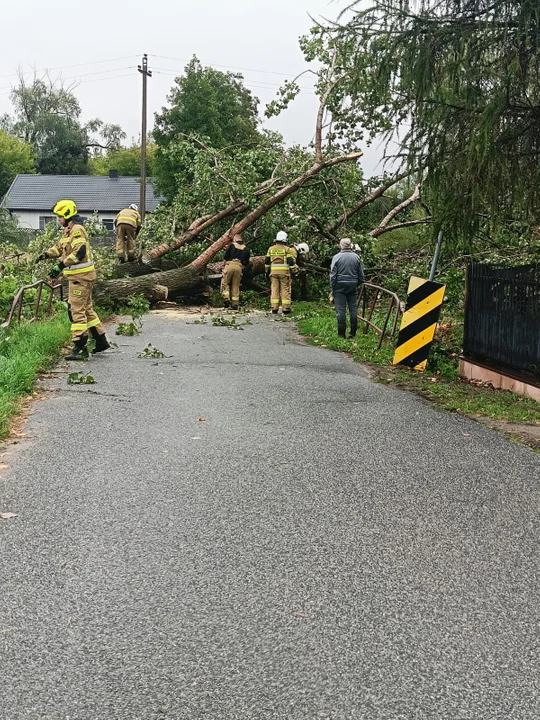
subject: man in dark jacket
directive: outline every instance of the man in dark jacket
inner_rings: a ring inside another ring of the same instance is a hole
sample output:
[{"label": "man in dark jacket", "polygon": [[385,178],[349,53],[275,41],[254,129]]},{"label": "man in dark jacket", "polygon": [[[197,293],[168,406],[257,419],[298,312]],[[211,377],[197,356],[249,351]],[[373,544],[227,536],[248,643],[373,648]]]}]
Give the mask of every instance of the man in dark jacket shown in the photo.
[{"label": "man in dark jacket", "polygon": [[358,321],[358,288],[364,281],[364,274],[361,261],[357,254],[351,249],[352,244],[350,239],[346,238],[340,241],[341,252],[335,255],[332,260],[330,274],[330,282],[336,310],[338,330],[338,337],[346,338],[346,309],[348,305],[350,317],[350,339],[356,336]]}]

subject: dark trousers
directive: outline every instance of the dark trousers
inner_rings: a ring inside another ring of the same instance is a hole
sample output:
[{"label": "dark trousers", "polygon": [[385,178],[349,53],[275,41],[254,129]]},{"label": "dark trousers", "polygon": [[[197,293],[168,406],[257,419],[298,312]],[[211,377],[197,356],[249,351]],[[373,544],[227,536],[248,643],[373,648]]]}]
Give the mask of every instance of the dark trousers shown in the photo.
[{"label": "dark trousers", "polygon": [[358,299],[357,290],[355,287],[354,291],[343,292],[336,290],[333,292],[338,328],[346,328],[346,311],[348,306],[351,322],[351,326],[357,327],[358,309]]}]

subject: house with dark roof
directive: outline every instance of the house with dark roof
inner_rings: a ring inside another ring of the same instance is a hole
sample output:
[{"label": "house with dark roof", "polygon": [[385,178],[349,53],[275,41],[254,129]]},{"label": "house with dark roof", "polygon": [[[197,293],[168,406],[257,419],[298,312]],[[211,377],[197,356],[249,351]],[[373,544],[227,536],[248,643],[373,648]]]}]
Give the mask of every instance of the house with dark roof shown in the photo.
[{"label": "house with dark roof", "polygon": [[[119,177],[117,171],[111,170],[108,176],[29,175],[20,175],[16,177],[0,205],[18,219],[19,228],[43,230],[48,222],[55,221],[52,209],[59,199],[70,199],[74,200],[83,219],[95,213],[108,229],[113,230],[113,222],[118,212],[133,203],[140,204],[140,179],[135,177]],[[155,195],[151,182],[147,182],[146,197],[146,212],[153,212],[164,198]]]}]

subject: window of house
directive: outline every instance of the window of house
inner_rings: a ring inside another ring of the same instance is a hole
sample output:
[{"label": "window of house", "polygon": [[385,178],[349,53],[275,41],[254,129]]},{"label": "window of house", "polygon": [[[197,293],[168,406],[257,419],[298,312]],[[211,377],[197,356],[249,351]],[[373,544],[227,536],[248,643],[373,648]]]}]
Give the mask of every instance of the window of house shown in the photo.
[{"label": "window of house", "polygon": [[114,229],[114,220],[112,219],[102,219],[101,221],[107,230],[107,231],[112,232]]},{"label": "window of house", "polygon": [[46,227],[47,224],[53,222],[53,223],[57,223],[57,219],[55,215],[51,215],[53,216],[40,216],[39,219],[39,229],[40,231],[44,231]]}]

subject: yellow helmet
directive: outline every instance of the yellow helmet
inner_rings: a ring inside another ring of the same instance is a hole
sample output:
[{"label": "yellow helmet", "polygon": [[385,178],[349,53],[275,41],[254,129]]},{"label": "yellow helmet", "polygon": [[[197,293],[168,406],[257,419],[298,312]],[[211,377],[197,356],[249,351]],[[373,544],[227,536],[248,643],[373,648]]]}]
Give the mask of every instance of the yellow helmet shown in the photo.
[{"label": "yellow helmet", "polygon": [[76,205],[74,201],[70,200],[61,200],[56,203],[53,209],[53,213],[64,218],[68,220],[77,215],[78,210]]}]

